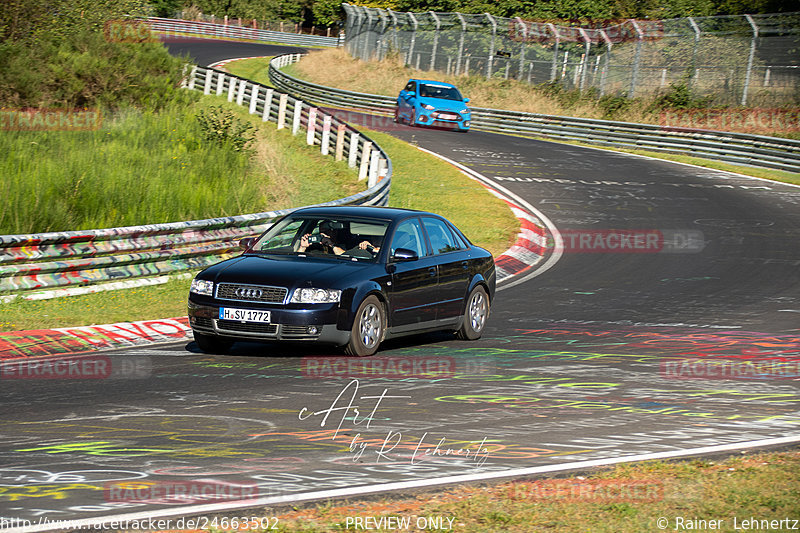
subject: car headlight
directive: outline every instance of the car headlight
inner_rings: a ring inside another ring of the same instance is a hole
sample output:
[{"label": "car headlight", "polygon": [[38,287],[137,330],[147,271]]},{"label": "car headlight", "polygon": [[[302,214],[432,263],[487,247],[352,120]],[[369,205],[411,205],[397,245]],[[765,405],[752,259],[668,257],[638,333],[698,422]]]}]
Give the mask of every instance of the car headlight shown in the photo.
[{"label": "car headlight", "polygon": [[468,114],[470,113],[470,109],[469,108],[465,108],[458,113],[463,114]]},{"label": "car headlight", "polygon": [[195,293],[201,295],[209,296],[213,296],[214,283],[212,281],[195,279],[191,283],[190,292]]},{"label": "car headlight", "polygon": [[421,106],[422,108],[430,111],[435,109],[435,107],[431,105],[422,103]]},{"label": "car headlight", "polygon": [[333,289],[307,288],[300,288],[295,290],[290,301],[292,303],[336,303],[340,301],[342,291]]}]

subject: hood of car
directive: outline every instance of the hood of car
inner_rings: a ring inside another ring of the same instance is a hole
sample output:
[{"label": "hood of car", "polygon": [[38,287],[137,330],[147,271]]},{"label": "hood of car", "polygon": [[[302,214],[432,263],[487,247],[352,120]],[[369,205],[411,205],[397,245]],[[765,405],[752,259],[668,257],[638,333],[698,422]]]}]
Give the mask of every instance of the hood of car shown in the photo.
[{"label": "hood of car", "polygon": [[364,269],[375,268],[376,264],[335,259],[326,259],[292,256],[264,255],[245,255],[224,261],[205,270],[202,274],[202,278],[219,283],[233,283],[277,286],[291,288],[302,286],[313,286],[323,288],[345,288],[350,277],[364,272]]},{"label": "hood of car", "polygon": [[458,113],[469,107],[467,105],[464,101],[451,100],[438,98],[430,98],[420,97],[418,101],[420,105],[425,104],[435,107],[438,110],[443,110],[452,111]]}]

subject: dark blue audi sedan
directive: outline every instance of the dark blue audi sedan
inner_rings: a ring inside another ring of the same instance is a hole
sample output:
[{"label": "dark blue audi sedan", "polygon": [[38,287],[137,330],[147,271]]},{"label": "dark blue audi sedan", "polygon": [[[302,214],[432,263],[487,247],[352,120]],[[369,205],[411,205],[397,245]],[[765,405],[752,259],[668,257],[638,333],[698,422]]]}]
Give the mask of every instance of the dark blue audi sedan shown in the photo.
[{"label": "dark blue audi sedan", "polygon": [[348,206],[301,208],[279,220],[258,238],[242,239],[243,254],[205,269],[192,281],[187,308],[195,340],[202,352],[225,353],[235,341],[306,341],[341,346],[348,355],[367,356],[374,354],[384,339],[435,330],[453,330],[460,339],[479,339],[485,327],[495,290],[496,275],[493,257],[488,251],[474,245],[451,223],[437,214],[404,209]]}]

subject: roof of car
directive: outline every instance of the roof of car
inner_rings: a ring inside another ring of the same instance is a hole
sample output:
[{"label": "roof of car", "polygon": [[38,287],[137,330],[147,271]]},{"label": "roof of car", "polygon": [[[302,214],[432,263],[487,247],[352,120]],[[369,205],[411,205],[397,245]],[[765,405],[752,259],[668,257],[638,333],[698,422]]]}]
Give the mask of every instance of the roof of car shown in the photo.
[{"label": "roof of car", "polygon": [[299,214],[317,216],[348,216],[378,218],[389,220],[398,220],[413,215],[429,215],[440,216],[427,212],[402,208],[370,206],[320,206],[303,208],[294,211],[292,215]]},{"label": "roof of car", "polygon": [[433,80],[417,79],[409,79],[409,81],[419,82],[431,84],[435,85],[439,85],[449,87],[456,88],[456,86],[452,84],[440,81]]}]

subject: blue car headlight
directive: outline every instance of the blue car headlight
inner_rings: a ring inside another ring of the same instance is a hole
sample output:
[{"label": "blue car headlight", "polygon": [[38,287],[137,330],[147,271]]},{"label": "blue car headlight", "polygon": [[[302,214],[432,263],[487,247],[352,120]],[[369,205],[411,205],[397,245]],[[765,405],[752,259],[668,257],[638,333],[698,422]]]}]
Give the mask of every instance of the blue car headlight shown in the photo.
[{"label": "blue car headlight", "polygon": [[424,104],[420,104],[421,107],[426,110],[431,111],[435,109],[435,107],[431,105],[423,103]]},{"label": "blue car headlight", "polygon": [[294,292],[290,301],[292,303],[336,303],[340,301],[342,291],[335,289],[307,288],[297,288]]},{"label": "blue car headlight", "polygon": [[191,283],[190,292],[200,295],[209,296],[213,296],[214,282],[205,280],[194,279]]},{"label": "blue car headlight", "polygon": [[458,113],[463,114],[468,114],[470,113],[470,109],[469,108],[465,108]]}]

